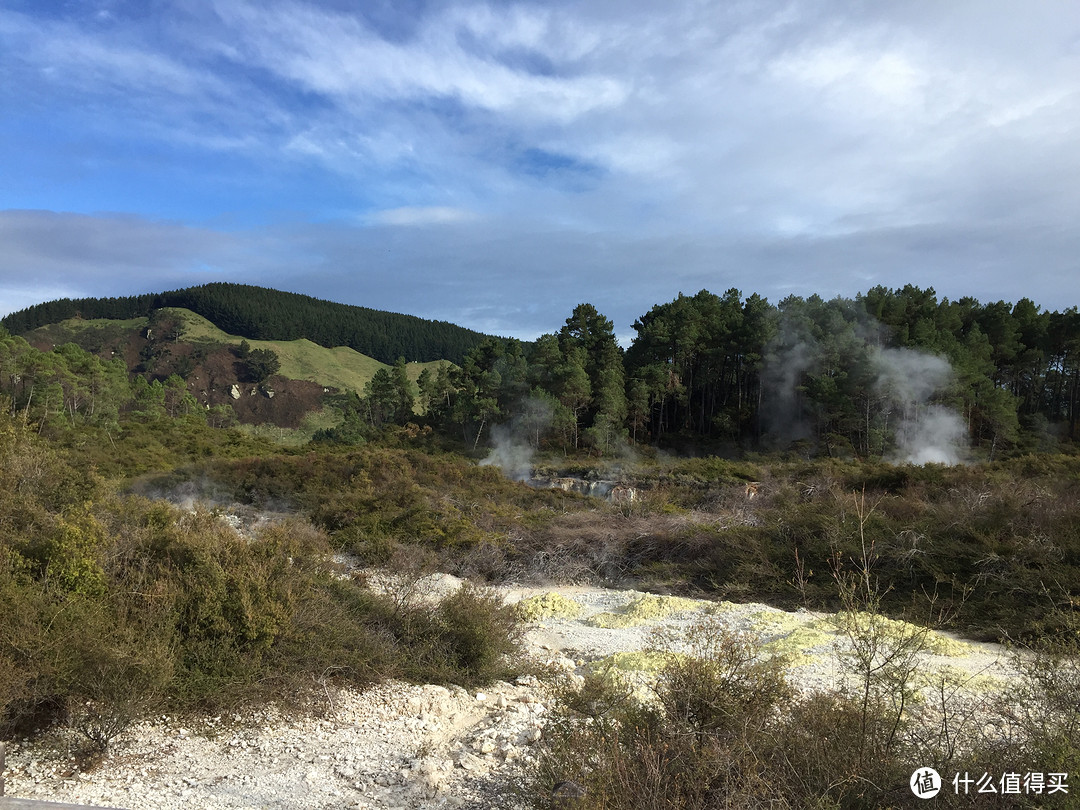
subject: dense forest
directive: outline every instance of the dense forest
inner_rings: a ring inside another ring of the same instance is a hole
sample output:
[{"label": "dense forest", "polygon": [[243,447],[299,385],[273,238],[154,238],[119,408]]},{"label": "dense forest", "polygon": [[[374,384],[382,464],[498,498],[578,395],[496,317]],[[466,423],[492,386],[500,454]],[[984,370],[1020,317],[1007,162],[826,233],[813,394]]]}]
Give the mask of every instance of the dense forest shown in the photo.
[{"label": "dense forest", "polygon": [[385,363],[392,363],[400,355],[411,361],[447,360],[459,364],[465,353],[482,339],[484,335],[449,323],[320,300],[312,297],[253,286],[227,283],[210,284],[155,294],[110,298],[61,299],[36,305],[6,316],[1,323],[12,334],[23,334],[38,327],[75,317],[86,319],[126,319],[149,316],[153,311],[165,307],[178,307],[192,310],[231,334],[251,339],[291,340],[305,338],[325,347],[347,346]]},{"label": "dense forest", "polygon": [[721,297],[706,291],[655,306],[633,324],[637,335],[624,353],[616,343],[612,323],[589,305],[578,306],[558,334],[545,335],[531,345],[489,339],[469,353],[460,371],[421,380],[421,394],[434,419],[476,438],[491,423],[510,422],[536,447],[585,448],[608,454],[626,442],[647,442],[688,450],[794,450],[837,457],[881,457],[905,461],[954,463],[968,457],[1055,448],[1075,438],[1080,410],[1080,317],[1074,307],[1064,312],[1043,312],[1029,300],[981,304],[972,298],[938,300],[934,291],[909,286],[894,290],[878,287],[854,299],[786,298],[777,305],[731,289]]}]

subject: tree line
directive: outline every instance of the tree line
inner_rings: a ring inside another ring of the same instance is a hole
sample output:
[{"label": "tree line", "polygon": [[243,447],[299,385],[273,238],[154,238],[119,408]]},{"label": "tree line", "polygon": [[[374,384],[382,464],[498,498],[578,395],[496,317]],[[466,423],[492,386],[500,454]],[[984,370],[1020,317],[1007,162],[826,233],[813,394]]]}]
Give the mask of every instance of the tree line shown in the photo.
[{"label": "tree line", "polygon": [[104,359],[70,342],[47,352],[36,350],[21,337],[9,335],[0,327],[0,396],[11,416],[20,416],[23,423],[33,426],[37,433],[65,431],[70,428],[87,427],[116,430],[127,420],[150,423],[165,419],[188,418],[217,427],[235,423],[235,416],[229,406],[200,407],[180,375],[172,374],[164,379],[151,379],[142,375],[131,375],[122,358]]},{"label": "tree line", "polygon": [[[956,437],[981,457],[1060,448],[1076,438],[1080,414],[1080,315],[1075,307],[1060,312],[1043,310],[1031,301],[981,303],[973,298],[939,299],[934,290],[908,286],[896,289],[878,286],[854,298],[788,297],[775,304],[755,294],[701,292],[656,305],[634,322],[635,337],[625,350],[616,340],[613,322],[587,303],[577,306],[559,330],[531,342],[480,336],[452,363],[453,346],[430,350],[447,363],[422,373],[417,386],[409,381],[401,350],[362,392],[342,393],[337,403],[346,421],[322,438],[352,441],[388,425],[421,422],[472,450],[505,436],[537,448],[612,455],[627,445],[648,443],[677,449],[738,452],[794,449],[805,455],[893,458],[913,425],[928,425],[935,414],[949,412]],[[117,414],[172,415],[192,412],[182,379],[129,382],[122,362],[104,360],[70,345],[45,353],[34,352],[22,339],[6,335],[0,343],[0,391],[35,424],[115,421]],[[182,301],[227,330],[283,340],[281,310],[269,305],[306,297],[270,291],[251,292],[247,309],[236,303],[250,289],[237,285],[206,285],[206,302],[234,302],[232,311]],[[135,311],[134,299],[90,299],[94,307],[78,310],[85,316],[120,318]],[[54,301],[23,323],[26,311],[9,317],[22,326],[69,313]],[[342,306],[306,299],[313,307],[291,327],[307,338],[303,319]],[[240,330],[228,312],[254,319]]]},{"label": "tree line", "polygon": [[417,395],[429,419],[474,448],[484,442],[494,425],[506,425],[532,446],[611,453],[628,443],[725,447],[744,450],[792,449],[844,457],[889,457],[903,441],[902,433],[942,408],[953,415],[964,442],[983,456],[1057,448],[1076,437],[1080,408],[1080,315],[1074,307],[1062,312],[1043,311],[1030,300],[982,304],[973,298],[939,299],[934,290],[908,286],[896,290],[879,286],[852,299],[790,296],[774,305],[757,294],[745,298],[735,289],[718,296],[706,290],[654,306],[632,325],[637,335],[624,351],[616,340],[612,322],[587,303],[577,307],[560,330],[531,343],[489,338],[469,352],[460,366],[423,374]]}]

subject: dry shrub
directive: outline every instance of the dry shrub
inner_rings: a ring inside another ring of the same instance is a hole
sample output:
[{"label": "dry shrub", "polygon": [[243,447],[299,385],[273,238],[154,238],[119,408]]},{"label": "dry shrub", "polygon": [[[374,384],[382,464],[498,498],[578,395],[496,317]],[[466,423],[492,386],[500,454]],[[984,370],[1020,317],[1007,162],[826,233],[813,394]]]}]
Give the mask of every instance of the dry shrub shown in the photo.
[{"label": "dry shrub", "polygon": [[586,789],[575,808],[667,809],[783,806],[781,793],[767,781],[757,747],[777,719],[779,705],[791,697],[779,662],[759,659],[755,652],[758,640],[726,630],[719,623],[705,622],[691,628],[680,642],[691,650],[691,655],[672,653],[670,662],[659,675],[654,700],[644,700],[622,679],[603,672],[588,678],[582,688],[563,698],[564,709],[549,728],[543,753],[531,774],[532,794],[525,797],[531,807],[544,808],[545,794],[553,785],[570,778]]},{"label": "dry shrub", "polygon": [[58,713],[63,713],[63,701],[57,698],[57,690],[53,685],[55,643],[48,633],[49,621],[55,612],[45,595],[38,589],[26,588],[8,569],[0,575],[0,598],[6,615],[0,626],[0,736],[29,731],[40,722],[51,720]]},{"label": "dry shrub", "polygon": [[1035,647],[1021,647],[1014,650],[1013,660],[1022,677],[1002,698],[998,708],[1015,733],[1000,746],[1013,762],[1028,765],[1029,770],[1075,774],[1080,773],[1080,642],[1046,642]]},{"label": "dry shrub", "polygon": [[559,516],[540,528],[521,532],[513,544],[528,577],[537,581],[570,583],[591,582],[621,584],[641,574],[639,567],[658,561],[685,558],[693,550],[687,543],[687,528],[694,524],[684,515],[653,514],[624,517],[607,510],[597,510]]},{"label": "dry shrub", "polygon": [[96,751],[105,752],[114,738],[140,719],[150,714],[163,703],[174,674],[174,641],[168,624],[157,617],[122,617],[121,612],[100,603],[90,603],[64,613],[67,639],[64,667],[57,682],[69,697],[69,725],[87,740]]},{"label": "dry shrub", "polygon": [[713,619],[694,623],[684,630],[681,646],[688,648],[685,654],[674,655],[661,673],[656,686],[656,693],[666,718],[700,737],[710,736],[727,739],[759,732],[770,722],[776,706],[791,699],[792,693],[783,675],[783,658],[761,659],[758,654],[762,639],[750,633],[732,632]]},{"label": "dry shrub", "polygon": [[[726,629],[714,621],[700,622],[668,646],[672,657],[658,677],[653,701],[635,691],[631,682],[607,671],[592,674],[579,689],[565,691],[545,735],[541,756],[528,773],[520,804],[538,810],[551,807],[552,787],[570,779],[585,790],[572,806],[581,810],[672,810],[697,807],[701,810],[800,809],[866,810],[919,805],[908,784],[915,767],[936,767],[948,783],[935,803],[948,807],[981,806],[1003,808],[1074,806],[1069,794],[1043,795],[1035,805],[1024,795],[955,795],[949,782],[951,773],[1074,772],[1080,767],[1076,697],[1080,690],[1080,670],[1074,649],[1043,652],[1025,659],[1025,676],[998,715],[955,703],[943,686],[941,707],[921,707],[922,725],[903,715],[911,688],[909,669],[876,680],[881,657],[852,661],[853,670],[867,672],[875,681],[869,700],[864,689],[794,695],[784,680],[782,663],[758,657],[759,641]],[[848,631],[884,654],[908,660],[909,638],[886,640],[876,627],[854,623]],[[992,737],[984,732],[990,728],[1007,729]]]}]

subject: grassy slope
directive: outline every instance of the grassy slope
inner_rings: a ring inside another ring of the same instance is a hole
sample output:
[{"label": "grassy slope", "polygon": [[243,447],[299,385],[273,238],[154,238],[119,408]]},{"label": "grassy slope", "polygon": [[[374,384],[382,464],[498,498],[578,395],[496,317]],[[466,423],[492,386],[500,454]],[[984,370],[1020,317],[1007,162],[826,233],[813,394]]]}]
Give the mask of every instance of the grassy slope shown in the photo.
[{"label": "grassy slope", "polygon": [[[325,348],[305,339],[290,341],[248,340],[249,345],[254,349],[270,349],[276,352],[281,362],[280,374],[291,379],[312,380],[325,386],[346,390],[361,391],[378,369],[388,367],[373,358],[346,347]],[[184,321],[184,339],[194,342],[202,341],[239,345],[243,338],[227,334],[206,319],[187,309],[168,309]],[[407,367],[410,379],[415,382],[425,367],[437,367],[441,361],[424,363],[408,363]]]},{"label": "grassy slope", "polygon": [[[372,358],[347,347],[325,348],[305,339],[290,341],[248,340],[253,349],[270,349],[277,353],[281,362],[280,375],[292,379],[315,381],[325,387],[361,392],[378,369],[388,367]],[[58,344],[71,340],[77,332],[89,330],[108,331],[113,333],[137,331],[147,327],[147,319],[111,320],[90,320],[72,319],[36,331]],[[243,338],[225,333],[208,320],[189,310],[176,308],[165,310],[179,317],[184,323],[183,339],[195,343],[217,343],[229,345],[239,345]],[[442,361],[423,363],[408,363],[407,368],[410,379],[415,383],[424,367],[437,368]]]},{"label": "grassy slope", "polygon": [[78,334],[94,331],[98,333],[95,337],[102,342],[123,336],[143,328],[147,325],[147,319],[141,318],[123,320],[109,319],[83,320],[76,317],[61,322],[40,327],[27,335],[28,340],[32,337],[58,346],[75,340]]}]

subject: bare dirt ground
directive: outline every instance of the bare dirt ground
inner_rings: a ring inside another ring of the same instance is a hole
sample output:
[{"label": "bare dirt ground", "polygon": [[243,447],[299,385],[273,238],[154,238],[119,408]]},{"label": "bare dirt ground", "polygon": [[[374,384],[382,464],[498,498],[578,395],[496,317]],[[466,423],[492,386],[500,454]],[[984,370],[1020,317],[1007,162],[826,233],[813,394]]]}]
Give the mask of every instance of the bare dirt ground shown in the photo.
[{"label": "bare dirt ground", "polygon": [[[115,741],[108,756],[90,772],[80,771],[69,751],[71,740],[62,733],[9,743],[7,782],[8,795],[140,810],[184,808],[351,808],[355,809],[493,807],[513,789],[520,766],[530,759],[535,743],[541,738],[551,695],[534,676],[525,676],[512,683],[497,683],[480,692],[430,685],[391,683],[363,692],[347,690],[327,693],[326,711],[320,716],[286,716],[272,709],[242,716],[189,718],[160,717],[132,728]],[[832,616],[805,611],[785,612],[760,604],[737,605],[654,597],[639,592],[577,586],[553,588],[508,587],[499,589],[508,602],[518,602],[531,619],[525,638],[529,656],[577,679],[591,668],[607,667],[647,681],[650,656],[641,652],[657,642],[657,629],[676,639],[689,624],[702,621],[759,634],[763,653],[782,652],[790,659],[789,679],[801,689],[833,689],[845,675],[839,660],[847,642]],[[929,685],[943,672],[951,684],[975,692],[1004,686],[1013,674],[1000,647],[937,636],[919,663]],[[427,584],[430,591],[449,590],[459,583],[451,576],[438,576]]]}]

